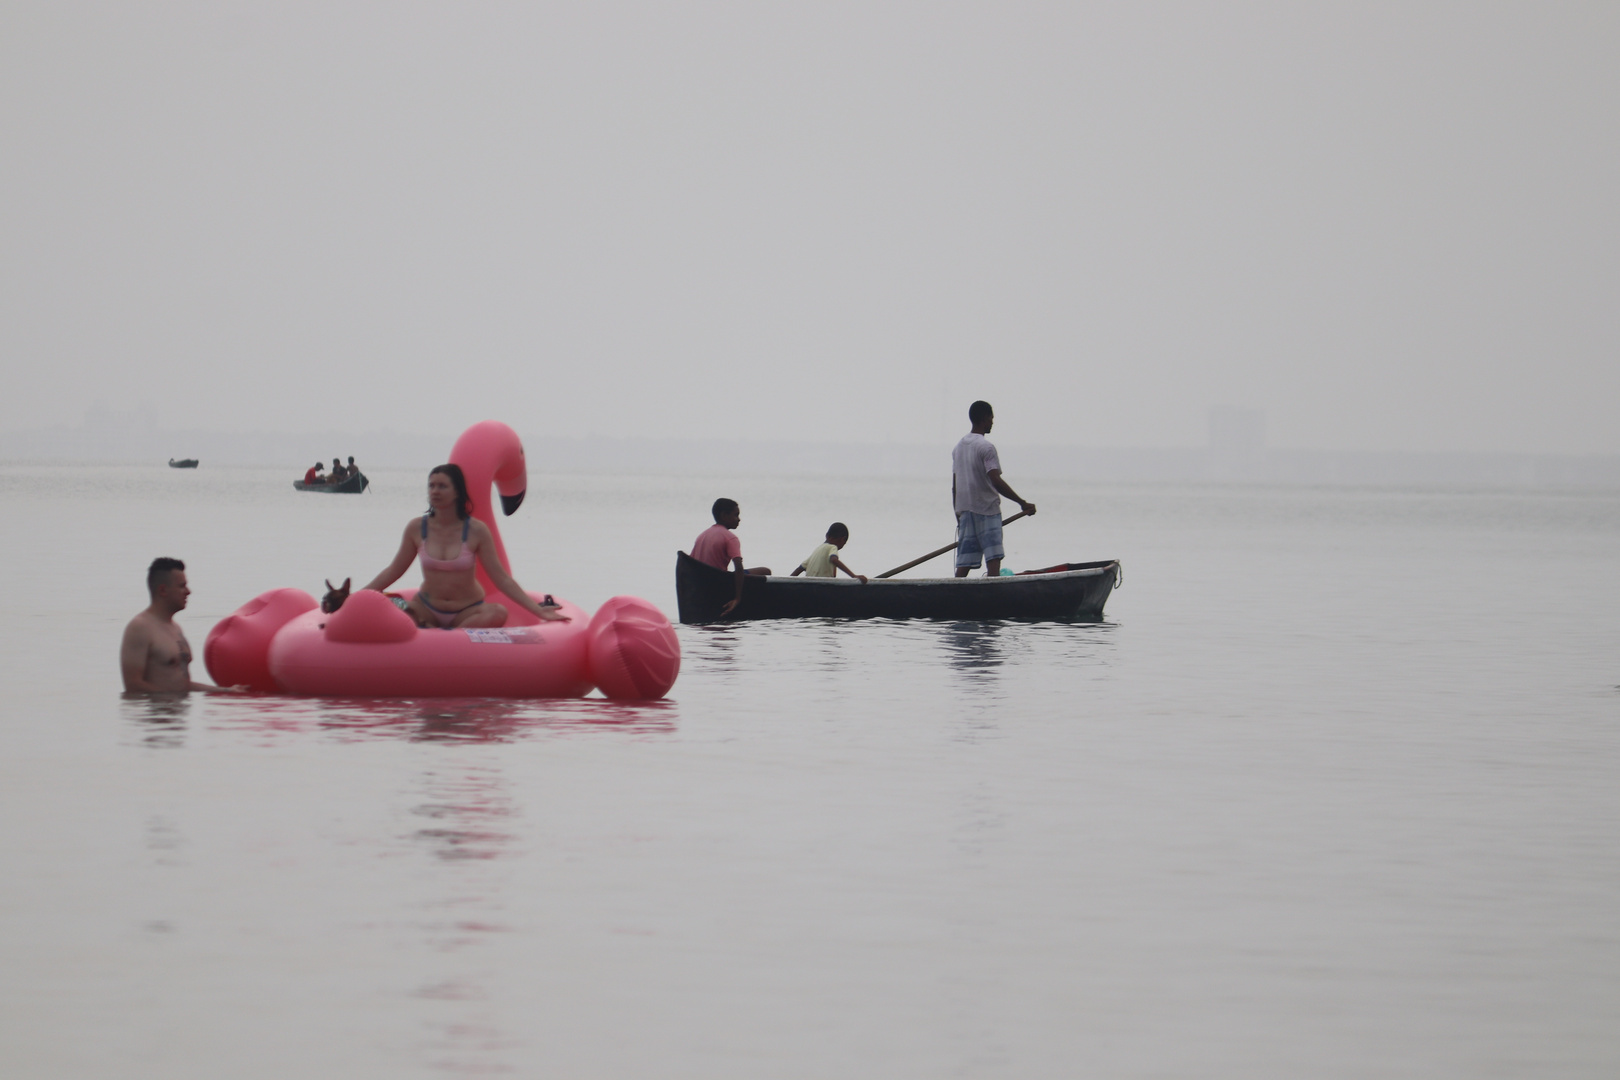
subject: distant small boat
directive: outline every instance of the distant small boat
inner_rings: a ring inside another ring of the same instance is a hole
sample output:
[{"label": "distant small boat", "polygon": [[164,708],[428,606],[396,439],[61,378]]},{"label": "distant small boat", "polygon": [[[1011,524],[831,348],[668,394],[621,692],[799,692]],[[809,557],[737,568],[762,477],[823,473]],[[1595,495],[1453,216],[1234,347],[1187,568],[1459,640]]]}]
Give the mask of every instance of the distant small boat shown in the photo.
[{"label": "distant small boat", "polygon": [[1123,581],[1120,565],[1116,560],[1062,564],[1036,571],[996,578],[870,579],[865,585],[852,578],[745,576],[741,603],[726,617],[719,610],[735,596],[735,572],[718,570],[679,552],[676,581],[680,622],[689,623],[806,617],[975,620],[984,619],[1028,619],[1039,620],[1100,619],[1109,594]]},{"label": "distant small boat", "polygon": [[199,463],[198,459],[181,459],[177,460],[172,458],[167,462],[171,468],[190,469],[198,468]]},{"label": "distant small boat", "polygon": [[337,494],[358,494],[364,492],[369,486],[369,480],[363,473],[357,472],[338,484],[311,484],[298,479],[292,483],[296,491]]}]

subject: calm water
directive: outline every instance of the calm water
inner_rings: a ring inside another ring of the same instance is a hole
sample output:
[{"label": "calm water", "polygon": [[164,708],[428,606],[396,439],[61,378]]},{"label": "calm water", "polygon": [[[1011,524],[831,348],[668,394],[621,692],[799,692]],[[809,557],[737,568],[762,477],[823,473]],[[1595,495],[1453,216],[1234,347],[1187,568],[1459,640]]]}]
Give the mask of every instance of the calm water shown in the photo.
[{"label": "calm water", "polygon": [[[1042,512],[1008,529],[1009,566],[1118,556],[1127,573],[1101,624],[806,623],[681,629],[685,668],[666,703],[202,699],[164,706],[119,698],[115,655],[122,624],[144,604],[143,567],[157,553],[186,559],[195,595],[181,621],[198,650],[212,622],[263,589],[375,574],[421,499],[423,475],[381,472],[363,498],[296,495],[287,473],[202,468],[0,468],[7,504],[43,511],[12,530],[20,597],[5,629],[6,751],[0,758],[0,1048],[7,1077],[1060,1077],[1614,1077],[1620,1066],[1620,501],[1617,494],[1137,487],[1018,480]],[[852,526],[845,561],[872,574],[950,539],[946,484],[904,481],[540,477],[505,533],[519,581],[593,608],[614,593],[642,594],[674,614],[673,562],[722,493],[742,502],[745,556],[786,571],[840,518]]]}]

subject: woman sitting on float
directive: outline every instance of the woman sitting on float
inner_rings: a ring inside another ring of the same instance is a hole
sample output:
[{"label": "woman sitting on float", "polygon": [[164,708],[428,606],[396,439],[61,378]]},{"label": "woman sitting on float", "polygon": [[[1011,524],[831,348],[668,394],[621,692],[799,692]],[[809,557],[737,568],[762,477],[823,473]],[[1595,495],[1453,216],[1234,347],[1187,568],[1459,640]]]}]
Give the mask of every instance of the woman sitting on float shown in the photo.
[{"label": "woman sitting on float", "polygon": [[509,610],[501,603],[486,603],[484,590],[475,577],[475,563],[481,563],[490,580],[513,602],[543,620],[569,621],[556,606],[541,605],[528,596],[500,563],[489,527],[471,516],[471,501],[461,466],[447,463],[433,468],[428,479],[429,512],[406,523],[397,556],[363,589],[382,591],[402,577],[413,560],[421,561],[423,586],[404,608],[423,628],[464,629],[503,627]]}]

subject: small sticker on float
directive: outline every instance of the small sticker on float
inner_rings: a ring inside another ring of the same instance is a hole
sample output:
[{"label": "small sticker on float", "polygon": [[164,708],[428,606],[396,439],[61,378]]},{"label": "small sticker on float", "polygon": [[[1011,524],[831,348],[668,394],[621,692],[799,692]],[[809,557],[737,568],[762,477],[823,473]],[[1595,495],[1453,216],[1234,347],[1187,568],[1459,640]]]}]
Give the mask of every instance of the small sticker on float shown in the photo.
[{"label": "small sticker on float", "polygon": [[516,627],[514,628],[486,629],[470,629],[464,631],[472,643],[489,644],[522,644],[538,645],[543,643],[540,634],[531,628]]}]

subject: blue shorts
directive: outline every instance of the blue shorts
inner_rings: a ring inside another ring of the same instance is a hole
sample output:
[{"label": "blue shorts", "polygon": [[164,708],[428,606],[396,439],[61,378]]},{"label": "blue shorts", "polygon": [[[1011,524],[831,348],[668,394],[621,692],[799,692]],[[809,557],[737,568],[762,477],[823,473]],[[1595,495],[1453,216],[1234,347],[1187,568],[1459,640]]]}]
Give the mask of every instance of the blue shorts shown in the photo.
[{"label": "blue shorts", "polygon": [[1004,558],[1002,530],[1002,520],[999,514],[983,515],[961,511],[958,515],[958,545],[955,563],[957,567],[977,568],[980,564],[981,555],[986,561]]}]

